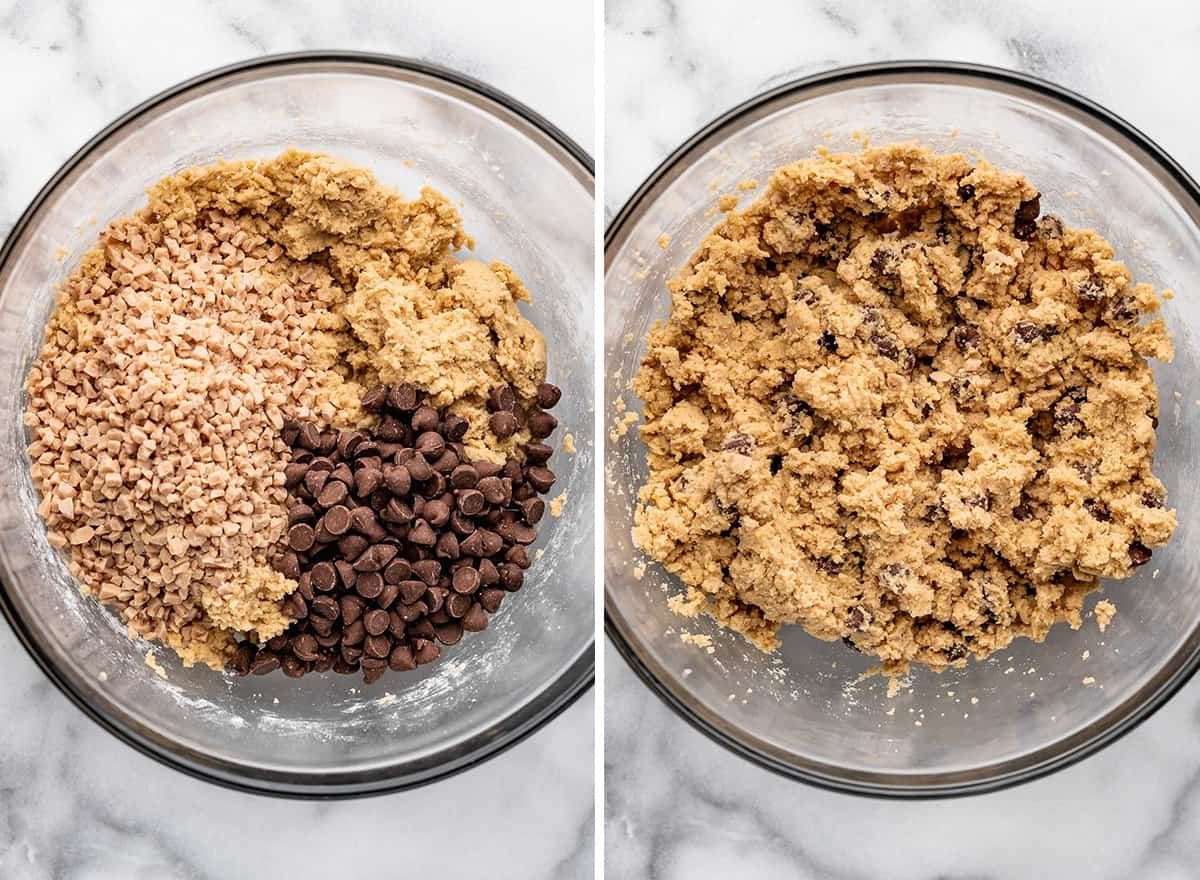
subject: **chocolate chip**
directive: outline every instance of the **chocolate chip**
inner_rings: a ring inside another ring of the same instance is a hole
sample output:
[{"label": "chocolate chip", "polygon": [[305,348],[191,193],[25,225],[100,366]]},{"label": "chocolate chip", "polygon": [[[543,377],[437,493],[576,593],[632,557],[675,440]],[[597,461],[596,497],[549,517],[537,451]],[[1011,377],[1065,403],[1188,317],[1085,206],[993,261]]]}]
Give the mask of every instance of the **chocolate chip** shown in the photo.
[{"label": "chocolate chip", "polygon": [[397,644],[393,648],[389,656],[388,667],[394,671],[411,671],[417,668],[412,649],[409,645]]},{"label": "chocolate chip", "polygon": [[720,447],[724,451],[733,451],[743,455],[749,454],[754,444],[754,440],[750,435],[739,432],[728,434]]},{"label": "chocolate chip", "polygon": [[534,497],[523,501],[518,504],[525,522],[532,526],[537,524],[543,516],[545,511],[545,503],[541,499]]},{"label": "chocolate chip", "polygon": [[302,619],[308,616],[308,607],[307,602],[303,596],[297,591],[292,593],[287,596],[283,603],[283,612],[289,617],[294,620]]},{"label": "chocolate chip", "polygon": [[1094,272],[1076,284],[1075,289],[1078,298],[1083,302],[1089,304],[1096,304],[1103,300],[1107,294],[1105,282],[1101,276]]},{"label": "chocolate chip", "polygon": [[453,589],[459,593],[471,593],[479,587],[480,583],[479,573],[475,568],[465,566],[456,570],[453,575],[451,580]]},{"label": "chocolate chip", "polygon": [[541,382],[536,389],[536,399],[538,406],[545,410],[551,409],[560,401],[562,392],[560,388],[552,384],[545,382]]},{"label": "chocolate chip", "polygon": [[822,557],[815,560],[816,567],[823,573],[833,576],[840,574],[843,568],[841,563],[833,559],[826,557]]},{"label": "chocolate chip", "polygon": [[362,597],[371,600],[377,599],[382,594],[384,587],[384,581],[382,575],[377,571],[360,572],[355,580],[354,590]]},{"label": "chocolate chip", "polygon": [[1014,220],[1014,236],[1022,240],[1030,240],[1035,236],[1038,228],[1036,221],[1040,213],[1040,195],[1035,195],[1032,199],[1021,202],[1016,212]]},{"label": "chocolate chip", "polygon": [[488,411],[493,413],[500,412],[511,412],[516,401],[515,394],[510,385],[502,385],[492,390],[489,394],[487,402]]},{"label": "chocolate chip", "polygon": [[[424,456],[419,453],[415,453],[412,457],[406,460],[403,465],[410,475],[411,480],[422,482],[429,480],[435,473]],[[402,492],[394,492],[394,494],[406,494]]]},{"label": "chocolate chip", "polygon": [[291,649],[297,658],[303,661],[310,662],[316,660],[318,656],[318,647],[316,639],[311,634],[303,634],[294,638],[291,643]]},{"label": "chocolate chip", "polygon": [[954,342],[956,347],[963,353],[979,348],[981,340],[980,333],[975,327],[963,324],[959,325],[954,328]]},{"label": "chocolate chip", "polygon": [[1140,313],[1136,302],[1132,296],[1123,294],[1114,298],[1105,310],[1105,318],[1109,323],[1118,324],[1127,324],[1135,322],[1139,319]]},{"label": "chocolate chip", "polygon": [[513,592],[518,591],[523,584],[524,575],[521,568],[511,563],[506,563],[498,567],[499,583],[506,591]]},{"label": "chocolate chip", "polygon": [[321,562],[314,566],[311,571],[311,576],[313,587],[318,590],[325,592],[333,589],[337,582],[337,575],[334,566],[328,562]]},{"label": "chocolate chip", "polygon": [[1040,218],[1037,224],[1037,234],[1043,239],[1048,241],[1059,240],[1064,237],[1066,229],[1065,225],[1061,218],[1053,214],[1047,214]]},{"label": "chocolate chip", "polygon": [[504,438],[511,436],[516,432],[517,428],[516,418],[511,411],[502,411],[493,412],[489,420],[489,424],[492,431],[497,437]]},{"label": "chocolate chip", "polygon": [[399,595],[399,585],[385,582],[382,587],[380,594],[375,600],[376,604],[382,609],[387,610],[395,602]]},{"label": "chocolate chip", "polygon": [[385,507],[379,514],[379,518],[385,522],[404,525],[411,522],[414,517],[414,512],[411,506],[402,501],[398,498],[392,498]]},{"label": "chocolate chip", "polygon": [[487,627],[487,616],[481,605],[474,603],[468,610],[462,619],[462,626],[465,631],[470,632],[476,632],[481,631]]},{"label": "chocolate chip", "polygon": [[237,647],[233,656],[226,665],[227,670],[239,676],[245,676],[250,673],[256,654],[256,648],[250,642],[240,642]]},{"label": "chocolate chip", "polygon": [[451,621],[435,627],[437,640],[446,646],[453,646],[461,639],[464,629],[462,625],[456,621]]},{"label": "chocolate chip", "polygon": [[531,566],[532,561],[525,547],[520,545],[516,545],[509,548],[505,555],[504,560],[514,564],[523,569],[527,569]]},{"label": "chocolate chip", "polygon": [[971,200],[975,197],[976,190],[973,184],[968,183],[958,186],[957,193],[961,201],[965,203]]},{"label": "chocolate chip", "polygon": [[260,650],[256,655],[250,667],[250,672],[256,675],[265,675],[281,667],[278,655],[269,650]]},{"label": "chocolate chip", "polygon": [[390,415],[384,417],[380,422],[375,431],[376,437],[380,440],[393,443],[397,442],[401,442],[405,440],[408,430],[405,425],[400,419]]},{"label": "chocolate chip", "polygon": [[1093,501],[1089,500],[1084,503],[1093,518],[1100,522],[1112,522],[1112,517],[1111,512],[1107,505],[1100,501]]},{"label": "chocolate chip", "polygon": [[401,383],[391,387],[387,394],[387,404],[394,409],[403,413],[411,412],[417,408],[418,402],[418,395],[416,390],[410,383]]},{"label": "chocolate chip", "polygon": [[458,539],[453,531],[447,531],[440,534],[435,545],[434,553],[436,557],[440,559],[455,560],[459,559],[461,555],[461,550]]},{"label": "chocolate chip", "polygon": [[446,603],[445,608],[448,615],[452,618],[460,618],[467,613],[474,601],[473,597],[468,594],[454,592],[446,598]]},{"label": "chocolate chip", "polygon": [[420,600],[428,589],[428,585],[423,580],[406,580],[399,583],[401,602],[405,605],[412,605]]},{"label": "chocolate chip", "polygon": [[411,426],[413,431],[419,434],[431,432],[435,432],[440,420],[437,410],[427,404],[423,404],[416,409],[411,419]]},{"label": "chocolate chip", "polygon": [[363,599],[358,596],[351,594],[344,594],[339,599],[339,605],[341,617],[344,625],[352,624],[362,616],[367,606]]},{"label": "chocolate chip", "polygon": [[379,572],[390,562],[397,552],[396,547],[386,544],[376,544],[367,548],[353,563],[354,570],[360,573],[359,580],[362,572]]},{"label": "chocolate chip", "polygon": [[383,571],[383,576],[386,583],[399,583],[409,578],[411,573],[411,564],[406,560],[398,557],[388,564]]},{"label": "chocolate chip", "polygon": [[1142,494],[1142,502],[1145,507],[1153,509],[1162,509],[1165,505],[1165,499],[1159,492],[1147,492]]},{"label": "chocolate chip", "polygon": [[306,552],[314,546],[315,542],[315,532],[312,526],[306,523],[298,523],[290,528],[288,532],[288,544],[291,549],[298,552]]},{"label": "chocolate chip", "polygon": [[900,348],[899,344],[895,338],[887,334],[877,332],[872,334],[870,341],[878,353],[883,357],[896,361],[900,360]]},{"label": "chocolate chip", "polygon": [[331,506],[321,519],[321,524],[328,533],[334,536],[342,536],[351,526],[351,513],[344,505]]},{"label": "chocolate chip", "polygon": [[444,438],[437,431],[427,430],[418,435],[413,447],[428,460],[433,460],[442,454],[445,448]]},{"label": "chocolate chip", "polygon": [[1133,542],[1129,548],[1128,553],[1131,564],[1137,568],[1149,562],[1152,557],[1152,551],[1143,544],[1139,542]]},{"label": "chocolate chip", "polygon": [[536,412],[528,417],[528,426],[531,437],[536,440],[540,440],[550,436],[556,428],[558,424],[557,419],[549,413],[543,412]]},{"label": "chocolate chip", "polygon": [[876,273],[882,275],[890,275],[895,274],[899,267],[899,259],[895,251],[887,247],[880,247],[874,253],[870,261],[871,269]]},{"label": "chocolate chip", "polygon": [[414,659],[418,665],[424,665],[436,661],[441,655],[440,647],[431,641],[420,639],[414,640]]},{"label": "chocolate chip", "polygon": [[447,524],[449,519],[450,509],[447,505],[438,498],[434,498],[426,503],[423,510],[423,518],[427,521],[429,525],[435,529],[439,529]]},{"label": "chocolate chip", "polygon": [[526,472],[526,477],[531,484],[535,487],[538,492],[544,494],[548,492],[555,482],[556,478],[554,472],[543,466],[530,467]]},{"label": "chocolate chip", "polygon": [[424,547],[432,547],[436,542],[436,535],[428,522],[423,519],[416,519],[409,532],[408,539],[412,544]]},{"label": "chocolate chip", "polygon": [[848,628],[861,632],[866,630],[869,626],[872,620],[872,614],[863,606],[857,605],[849,610],[847,617],[846,624]]},{"label": "chocolate chip", "polygon": [[494,562],[489,559],[485,558],[479,560],[477,564],[477,568],[479,572],[481,586],[485,587],[499,583],[500,577],[499,572]]},{"label": "chocolate chip", "polygon": [[1025,346],[1031,345],[1035,341],[1042,337],[1042,329],[1036,324],[1032,322],[1022,320],[1017,322],[1012,329],[1012,334],[1018,343]]},{"label": "chocolate chip", "polygon": [[435,472],[444,476],[448,479],[450,474],[457,468],[461,459],[459,455],[451,448],[446,448],[431,464]]},{"label": "chocolate chip", "polygon": [[1013,508],[1012,515],[1015,521],[1023,522],[1032,519],[1033,515],[1033,509],[1029,502],[1023,500]]},{"label": "chocolate chip", "polygon": [[304,423],[300,428],[297,437],[297,443],[304,449],[314,452],[318,452],[321,447],[321,432],[319,426],[312,423]]},{"label": "chocolate chip", "polygon": [[544,464],[553,455],[553,449],[549,445],[541,443],[530,443],[525,446],[526,463],[530,465]]},{"label": "chocolate chip", "polygon": [[362,407],[367,410],[373,412],[377,412],[385,405],[388,395],[388,389],[383,386],[374,386],[366,391],[363,395],[360,402]]},{"label": "chocolate chip", "polygon": [[529,412],[519,401],[513,405],[512,413],[516,421],[518,431],[525,428],[528,422]]},{"label": "chocolate chip", "polygon": [[386,632],[390,625],[390,619],[388,613],[384,610],[377,609],[368,612],[362,616],[364,627],[367,633],[372,636],[377,636]]},{"label": "chocolate chip", "polygon": [[316,519],[316,512],[308,505],[301,502],[293,505],[289,508],[288,515],[288,522],[289,526],[299,523],[313,523]]},{"label": "chocolate chip", "polygon": [[424,559],[412,563],[412,567],[413,573],[423,581],[427,585],[432,586],[436,584],[442,572],[442,566],[438,561],[431,559]]},{"label": "chocolate chip", "polygon": [[361,467],[355,474],[355,493],[360,498],[366,499],[383,484],[384,476],[380,468],[370,467]]},{"label": "chocolate chip", "polygon": [[447,440],[453,442],[461,441],[466,434],[469,427],[469,423],[466,419],[456,415],[448,414],[442,419],[442,431]]}]

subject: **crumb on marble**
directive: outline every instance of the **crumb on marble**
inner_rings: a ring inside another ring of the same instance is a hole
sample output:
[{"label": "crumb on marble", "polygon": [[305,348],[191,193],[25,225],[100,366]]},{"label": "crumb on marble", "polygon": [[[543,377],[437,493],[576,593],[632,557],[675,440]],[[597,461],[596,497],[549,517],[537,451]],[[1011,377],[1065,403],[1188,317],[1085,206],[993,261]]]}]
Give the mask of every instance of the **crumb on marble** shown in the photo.
[{"label": "crumb on marble", "polygon": [[155,656],[153,652],[148,650],[144,657],[145,664],[159,677],[165,680],[167,679],[167,672],[161,665]]},{"label": "crumb on marble", "polygon": [[563,510],[568,498],[568,493],[565,489],[561,494],[551,500],[548,506],[549,512],[551,516],[556,518],[561,517]]}]

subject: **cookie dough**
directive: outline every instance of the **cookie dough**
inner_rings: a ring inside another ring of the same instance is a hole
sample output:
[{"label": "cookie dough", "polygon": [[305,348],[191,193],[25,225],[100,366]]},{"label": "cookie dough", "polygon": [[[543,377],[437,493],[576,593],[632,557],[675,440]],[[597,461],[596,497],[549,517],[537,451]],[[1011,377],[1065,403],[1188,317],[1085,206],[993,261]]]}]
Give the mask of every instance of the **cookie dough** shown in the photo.
[{"label": "cookie dough", "polygon": [[960,155],[938,155],[915,145],[893,145],[850,154],[821,155],[778,169],[760,200],[726,217],[670,283],[670,319],[652,331],[635,387],[643,401],[649,472],[636,513],[635,542],[688,586],[671,606],[687,615],[708,614],[770,652],[780,625],[798,623],[812,634],[879,657],[886,672],[902,672],[913,662],[940,668],[988,656],[1020,635],[1040,640],[1060,620],[1078,628],[1083,600],[1101,578],[1126,578],[1170,538],[1177,520],[1152,469],[1158,398],[1148,359],[1170,360],[1173,352],[1153,286],[1135,283],[1098,232],[1068,228],[1056,215],[1041,215],[1038,190],[1022,177]]}]

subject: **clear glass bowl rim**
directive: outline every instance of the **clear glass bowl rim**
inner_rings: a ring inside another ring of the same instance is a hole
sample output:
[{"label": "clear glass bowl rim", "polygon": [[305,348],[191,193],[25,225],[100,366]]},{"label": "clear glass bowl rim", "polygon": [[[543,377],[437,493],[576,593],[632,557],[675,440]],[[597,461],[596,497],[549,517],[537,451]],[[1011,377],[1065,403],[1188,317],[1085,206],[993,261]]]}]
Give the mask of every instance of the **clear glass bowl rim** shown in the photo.
[{"label": "clear glass bowl rim", "polygon": [[[857,795],[910,800],[955,797],[996,791],[1037,779],[1078,762],[1121,738],[1158,710],[1190,680],[1200,666],[1200,642],[1195,631],[1185,647],[1166,664],[1135,695],[1084,730],[1007,763],[984,767],[977,779],[941,782],[934,773],[927,782],[872,782],[845,776],[835,764],[784,761],[757,745],[755,740],[713,714],[691,704],[682,685],[664,680],[653,661],[641,656],[623,631],[618,605],[606,583],[604,620],[606,637],[642,682],[672,710],[705,736],[737,755],[782,776],[830,790]],[[790,81],[748,99],[714,119],[676,148],[640,185],[610,221],[605,232],[605,270],[649,201],[685,170],[690,156],[699,154],[742,121],[779,102],[780,107],[811,92],[942,75],[955,82],[983,88],[998,84],[1057,102],[1112,128],[1146,152],[1164,172],[1174,179],[1195,203],[1200,204],[1200,185],[1154,141],[1118,115],[1071,90],[1029,74],[987,65],[935,60],[906,60],[839,67]]]},{"label": "clear glass bowl rim", "polygon": [[[318,791],[293,791],[274,788],[269,781],[250,777],[235,779],[212,772],[209,765],[221,765],[227,773],[237,768],[210,757],[176,751],[152,737],[128,719],[96,708],[76,690],[15,611],[4,576],[0,578],[0,611],[25,650],[47,677],[83,713],[121,741],[158,762],[193,777],[228,788],[251,793],[291,799],[332,800],[373,796],[424,786],[474,767],[524,740],[567,709],[594,684],[595,646],[594,638],[573,663],[535,699],[498,721],[480,745],[450,760],[444,768],[414,780],[393,778],[400,766],[380,768],[371,779],[355,778],[353,790],[339,790],[335,784]],[[29,221],[66,176],[107,139],[166,102],[186,94],[220,87],[222,83],[245,73],[329,63],[397,70],[417,74],[441,85],[470,93],[482,110],[512,114],[548,138],[565,153],[572,172],[594,186],[594,160],[564,132],[529,107],[490,85],[445,67],[419,60],[379,53],[347,51],[304,51],[262,56],[216,68],[171,86],[125,112],[95,135],[65,161],[25,208],[0,247],[0,272],[4,268]]]}]

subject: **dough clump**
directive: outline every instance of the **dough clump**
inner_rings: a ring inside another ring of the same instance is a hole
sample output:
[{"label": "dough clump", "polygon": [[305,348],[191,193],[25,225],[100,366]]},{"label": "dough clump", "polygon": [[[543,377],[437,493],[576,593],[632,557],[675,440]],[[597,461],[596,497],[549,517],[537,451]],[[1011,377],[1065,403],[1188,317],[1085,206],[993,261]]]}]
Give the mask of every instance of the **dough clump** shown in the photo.
[{"label": "dough clump", "polygon": [[781,625],[797,623],[822,640],[841,639],[897,674],[914,662],[940,669],[1005,648],[1017,635],[1041,640],[1057,621],[1079,627],[1084,597],[1104,578],[1126,578],[1170,538],[1177,520],[1151,467],[1159,405],[1149,359],[1171,360],[1173,352],[1154,287],[1136,283],[1101,235],[1041,214],[1039,194],[1023,177],[959,155],[938,155],[917,145],[894,145],[800,161],[777,170],[763,196],[747,209],[730,213],[670,282],[670,319],[653,329],[635,387],[643,401],[649,472],[636,513],[635,542],[688,586],[670,604],[685,615],[708,614],[770,652]]}]

